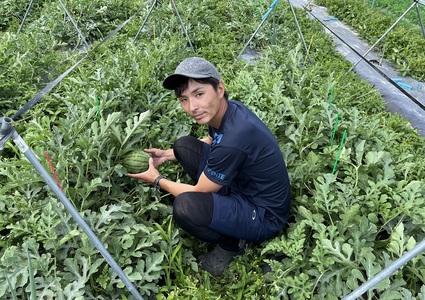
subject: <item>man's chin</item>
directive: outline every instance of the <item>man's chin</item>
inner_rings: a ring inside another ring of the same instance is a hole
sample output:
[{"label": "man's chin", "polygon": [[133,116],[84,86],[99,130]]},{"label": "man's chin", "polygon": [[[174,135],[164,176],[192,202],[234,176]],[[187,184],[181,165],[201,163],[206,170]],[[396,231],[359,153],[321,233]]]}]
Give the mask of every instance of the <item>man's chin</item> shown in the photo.
[{"label": "man's chin", "polygon": [[202,118],[200,119],[195,119],[196,123],[199,125],[204,125],[208,123],[209,122],[205,119],[207,118]]}]

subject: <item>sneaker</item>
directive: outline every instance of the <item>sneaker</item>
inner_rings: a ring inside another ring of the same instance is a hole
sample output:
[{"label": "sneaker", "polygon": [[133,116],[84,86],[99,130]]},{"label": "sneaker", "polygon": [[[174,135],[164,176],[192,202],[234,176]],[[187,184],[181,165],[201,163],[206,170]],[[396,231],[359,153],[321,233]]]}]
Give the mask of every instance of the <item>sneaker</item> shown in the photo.
[{"label": "sneaker", "polygon": [[199,256],[198,259],[200,266],[214,276],[220,276],[229,265],[233,261],[235,256],[240,254],[244,251],[242,249],[238,251],[234,252],[227,251],[223,249],[218,245],[217,245],[214,250],[208,253]]}]

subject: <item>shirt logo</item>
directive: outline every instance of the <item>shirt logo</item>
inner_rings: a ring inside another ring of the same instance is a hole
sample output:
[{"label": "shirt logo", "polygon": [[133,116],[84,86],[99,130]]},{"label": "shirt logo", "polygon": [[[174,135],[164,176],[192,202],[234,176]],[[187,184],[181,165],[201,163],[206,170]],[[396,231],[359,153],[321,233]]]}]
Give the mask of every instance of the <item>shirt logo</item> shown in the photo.
[{"label": "shirt logo", "polygon": [[214,134],[212,145],[220,144],[221,140],[223,136],[223,134],[219,134],[215,133]]},{"label": "shirt logo", "polygon": [[224,180],[225,176],[224,174],[220,173],[214,171],[209,168],[207,168],[207,172],[214,177],[220,179],[220,180]]}]

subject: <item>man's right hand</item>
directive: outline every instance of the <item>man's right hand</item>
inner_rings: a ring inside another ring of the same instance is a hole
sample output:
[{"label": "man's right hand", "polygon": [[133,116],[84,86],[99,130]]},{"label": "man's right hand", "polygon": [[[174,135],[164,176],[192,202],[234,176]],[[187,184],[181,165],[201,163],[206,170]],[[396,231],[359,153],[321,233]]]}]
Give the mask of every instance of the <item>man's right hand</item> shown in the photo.
[{"label": "man's right hand", "polygon": [[174,153],[172,149],[165,150],[154,148],[150,148],[152,149],[144,149],[145,153],[146,152],[152,157],[153,161],[153,165],[156,167],[160,165],[169,160],[171,161],[175,160]]}]

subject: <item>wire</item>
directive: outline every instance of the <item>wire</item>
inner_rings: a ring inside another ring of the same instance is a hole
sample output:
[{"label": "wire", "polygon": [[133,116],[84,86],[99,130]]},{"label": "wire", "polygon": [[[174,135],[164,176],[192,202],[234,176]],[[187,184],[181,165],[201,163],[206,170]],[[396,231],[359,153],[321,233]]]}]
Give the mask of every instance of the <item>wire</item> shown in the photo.
[{"label": "wire", "polygon": [[41,90],[38,94],[29,101],[10,118],[15,121],[19,117],[26,112],[40,100],[58,84],[86,58],[88,57],[90,53],[95,51],[103,44],[113,36],[119,31],[136,15],[145,7],[143,6],[132,16],[128,19],[122,23],[115,29],[111,32],[98,44],[88,53],[83,56],[79,61],[69,68],[58,77]]},{"label": "wire", "polygon": [[331,29],[317,17],[309,11],[304,7],[305,10],[328,30],[336,37],[340,40],[348,47],[371,67],[387,80],[390,83],[402,93],[423,110],[425,111],[425,105],[423,104],[403,89],[395,82],[392,80],[384,73],[375,66],[361,54],[356,50],[352,47],[344,40],[339,36]]}]

